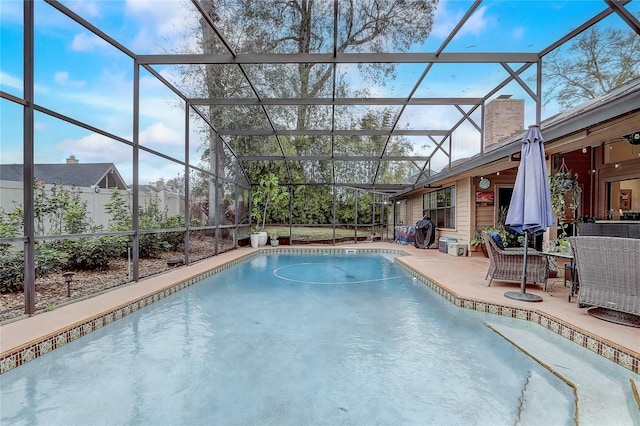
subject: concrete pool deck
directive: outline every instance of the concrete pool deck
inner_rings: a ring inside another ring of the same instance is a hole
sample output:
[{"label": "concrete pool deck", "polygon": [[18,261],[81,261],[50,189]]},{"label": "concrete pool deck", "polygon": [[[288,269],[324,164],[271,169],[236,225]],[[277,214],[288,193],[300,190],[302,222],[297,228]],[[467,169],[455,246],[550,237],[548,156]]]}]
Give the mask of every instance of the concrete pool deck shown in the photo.
[{"label": "concrete pool deck", "polygon": [[[519,284],[494,281],[489,288],[485,276],[490,262],[484,257],[456,257],[434,250],[423,250],[408,246],[384,242],[362,243],[334,246],[317,246],[311,245],[278,247],[277,250],[292,250],[323,249],[327,250],[364,249],[396,250],[406,253],[399,262],[437,287],[441,294],[462,307],[518,318],[528,319],[545,327],[636,373],[640,372],[640,329],[608,322],[593,317],[583,308],[579,308],[575,297],[568,301],[568,288],[564,287],[562,278],[551,279],[547,284],[555,289],[553,296],[537,286],[527,286],[527,292],[542,296],[543,301],[538,303],[524,302],[505,298],[504,292],[519,290]],[[85,300],[59,307],[54,310],[0,326],[0,373],[5,372],[149,304],[158,299],[196,282],[199,276],[227,266],[259,250],[272,251],[271,247],[256,249],[243,247],[188,266],[180,267]],[[181,287],[175,283],[185,283]]]}]

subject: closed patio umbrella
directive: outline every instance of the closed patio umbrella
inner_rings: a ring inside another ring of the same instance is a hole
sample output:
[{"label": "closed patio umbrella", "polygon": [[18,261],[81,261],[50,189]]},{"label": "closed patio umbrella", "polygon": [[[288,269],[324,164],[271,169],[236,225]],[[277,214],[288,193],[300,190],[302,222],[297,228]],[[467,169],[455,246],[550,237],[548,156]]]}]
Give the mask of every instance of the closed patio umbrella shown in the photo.
[{"label": "closed patio umbrella", "polygon": [[521,292],[506,292],[505,296],[512,299],[528,301],[542,301],[539,296],[526,293],[526,278],[527,256],[529,235],[544,232],[550,226],[555,225],[548,179],[543,142],[538,126],[530,126],[522,141],[521,158],[517,173],[512,196],[505,224],[509,226],[516,231],[524,234],[525,242],[521,288]]}]

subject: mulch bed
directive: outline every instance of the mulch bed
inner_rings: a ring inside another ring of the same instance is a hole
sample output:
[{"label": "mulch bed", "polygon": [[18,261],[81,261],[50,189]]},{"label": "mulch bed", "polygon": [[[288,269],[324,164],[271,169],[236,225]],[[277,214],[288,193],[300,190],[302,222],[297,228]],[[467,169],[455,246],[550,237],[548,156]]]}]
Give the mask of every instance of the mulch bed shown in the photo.
[{"label": "mulch bed", "polygon": [[[71,296],[67,297],[67,286],[62,272],[49,275],[36,280],[36,313],[54,309],[59,306],[71,302],[87,298],[131,282],[129,262],[126,258],[114,260],[106,271],[76,271],[71,285]],[[0,323],[25,317],[24,292],[0,294]],[[166,262],[184,257],[183,252],[164,252],[158,259],[140,259],[139,266],[139,278],[145,278],[181,266],[177,263],[174,267]],[[192,239],[190,243],[190,261],[197,261],[213,255],[211,241]]]}]

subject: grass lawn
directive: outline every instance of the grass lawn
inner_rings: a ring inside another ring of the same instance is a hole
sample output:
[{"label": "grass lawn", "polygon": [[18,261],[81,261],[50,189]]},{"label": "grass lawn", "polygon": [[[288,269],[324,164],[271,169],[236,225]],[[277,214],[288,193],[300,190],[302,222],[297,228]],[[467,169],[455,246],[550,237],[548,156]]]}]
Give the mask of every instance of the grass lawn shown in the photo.
[{"label": "grass lawn", "polygon": [[[330,227],[292,227],[291,231],[293,239],[324,240],[333,239],[333,229]],[[275,230],[278,234],[278,236],[289,236],[289,227],[287,226],[280,227],[276,226],[267,226],[265,229],[270,236],[272,231]],[[335,238],[350,238],[354,237],[354,229],[342,229],[336,228],[335,233]],[[359,237],[366,237],[370,236],[370,231],[364,228],[359,228],[357,233]]]}]

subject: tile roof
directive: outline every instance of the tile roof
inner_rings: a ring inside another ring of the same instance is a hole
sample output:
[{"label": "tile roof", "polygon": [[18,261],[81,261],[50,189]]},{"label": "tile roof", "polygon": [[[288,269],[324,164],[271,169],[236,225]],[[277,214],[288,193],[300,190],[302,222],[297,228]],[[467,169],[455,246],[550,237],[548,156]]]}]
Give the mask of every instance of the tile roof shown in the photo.
[{"label": "tile roof", "polygon": [[[97,185],[108,172],[115,169],[114,163],[88,163],[68,164],[65,163],[61,164],[34,164],[34,176],[37,181],[43,181],[48,184],[59,183],[68,186],[89,187],[93,185]],[[0,166],[0,180],[13,181],[23,181],[23,164],[5,164]]]}]

